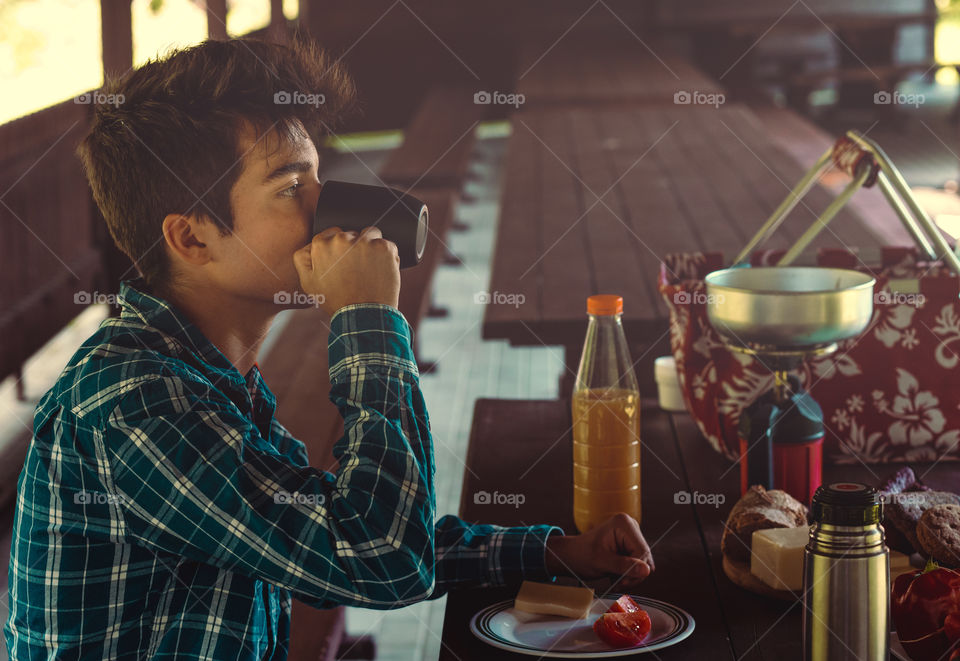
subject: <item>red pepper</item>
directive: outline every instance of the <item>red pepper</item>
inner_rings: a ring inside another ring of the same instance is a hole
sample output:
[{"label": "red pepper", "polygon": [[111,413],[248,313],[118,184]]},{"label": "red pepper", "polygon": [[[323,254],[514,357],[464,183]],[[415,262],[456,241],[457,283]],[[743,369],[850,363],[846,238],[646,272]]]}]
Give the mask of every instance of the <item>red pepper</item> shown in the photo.
[{"label": "red pepper", "polygon": [[960,659],[960,571],[944,568],[938,568],[931,562],[925,570],[906,573],[897,578],[892,589],[891,614],[901,643],[912,661],[934,661],[944,659]]}]

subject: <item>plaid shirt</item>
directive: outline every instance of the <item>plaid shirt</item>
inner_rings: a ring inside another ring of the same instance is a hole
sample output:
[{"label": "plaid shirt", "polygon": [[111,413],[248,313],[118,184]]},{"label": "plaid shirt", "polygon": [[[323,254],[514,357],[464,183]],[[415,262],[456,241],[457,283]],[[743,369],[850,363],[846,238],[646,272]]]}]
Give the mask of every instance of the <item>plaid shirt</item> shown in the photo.
[{"label": "plaid shirt", "polygon": [[245,376],[175,308],[148,293],[141,277],[120,285],[121,317],[108,319],[80,348],[36,408],[33,436],[18,484],[9,575],[10,614],[3,630],[10,659],[283,659],[287,657],[292,596],[320,609],[343,604],[385,610],[440,596],[451,586],[497,585],[525,578],[545,580],[545,539],[559,528],[471,525],[452,515],[435,522],[434,461],[428,420],[411,346],[411,329],[393,307],[367,304],[344,307],[332,318],[329,339],[331,398],[345,419],[345,434],[332,448],[341,468],[336,475],[309,466],[305,447],[274,418],[276,401],[255,364]]}]

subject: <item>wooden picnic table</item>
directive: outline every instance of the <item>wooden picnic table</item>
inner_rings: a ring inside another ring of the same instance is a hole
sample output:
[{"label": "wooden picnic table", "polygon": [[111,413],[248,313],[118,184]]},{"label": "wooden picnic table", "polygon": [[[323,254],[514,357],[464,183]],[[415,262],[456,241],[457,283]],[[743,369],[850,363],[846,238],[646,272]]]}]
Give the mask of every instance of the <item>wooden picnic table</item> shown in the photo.
[{"label": "wooden picnic table", "polygon": [[[668,352],[668,311],[656,288],[661,259],[671,252],[722,251],[729,262],[801,178],[806,170],[769,137],[767,129],[745,105],[729,104],[714,106],[690,105],[670,106],[599,107],[526,110],[513,115],[490,283],[490,304],[485,308],[482,331],[485,339],[507,339],[514,345],[563,345],[567,351],[567,378],[576,370],[586,327],[585,298],[594,293],[617,293],[624,297],[624,326],[634,359],[651,360]],[[910,240],[892,212],[867,220],[846,206],[811,246],[879,247],[897,236],[905,246]],[[763,247],[786,249],[812,223],[834,196],[817,185]],[[642,361],[636,371],[640,380],[653,383],[650,366]]]},{"label": "wooden picnic table", "polygon": [[[734,585],[722,571],[720,545],[723,522],[739,495],[738,467],[712,450],[686,414],[669,415],[645,400],[641,418],[643,508],[641,526],[654,555],[656,570],[641,586],[637,593],[670,603],[689,612],[695,619],[695,630],[687,640],[656,652],[655,658],[665,661],[676,659],[795,659],[801,656],[801,604],[758,595]],[[468,451],[460,513],[467,521],[508,525],[556,524],[568,534],[577,534],[572,519],[572,455],[571,420],[568,400],[482,400],[477,401]],[[515,597],[518,586],[452,591],[447,599],[440,659],[466,661],[522,658],[481,643],[469,630],[469,618],[487,605]],[[851,480],[877,484],[903,464],[865,465],[826,465],[823,481]],[[911,464],[924,482],[934,488],[956,488],[960,475],[960,462],[942,461],[936,464]],[[521,506],[474,503],[475,492],[523,493],[525,500]],[[723,505],[676,503],[673,497],[680,492],[723,495]]]}]

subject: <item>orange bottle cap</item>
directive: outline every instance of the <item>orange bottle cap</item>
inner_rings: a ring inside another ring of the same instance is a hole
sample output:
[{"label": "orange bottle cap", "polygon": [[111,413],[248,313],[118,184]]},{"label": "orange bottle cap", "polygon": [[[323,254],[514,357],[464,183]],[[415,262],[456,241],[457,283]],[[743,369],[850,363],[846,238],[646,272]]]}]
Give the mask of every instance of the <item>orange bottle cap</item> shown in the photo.
[{"label": "orange bottle cap", "polygon": [[587,313],[593,315],[606,315],[621,314],[623,311],[623,301],[622,296],[616,295],[602,294],[604,295],[593,295],[588,297],[587,304]]}]

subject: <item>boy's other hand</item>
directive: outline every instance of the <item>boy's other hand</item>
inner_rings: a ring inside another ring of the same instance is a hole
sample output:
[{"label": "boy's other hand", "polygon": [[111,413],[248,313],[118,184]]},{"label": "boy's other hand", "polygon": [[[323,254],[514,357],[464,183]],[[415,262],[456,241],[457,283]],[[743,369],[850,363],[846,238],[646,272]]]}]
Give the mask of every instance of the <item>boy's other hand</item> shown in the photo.
[{"label": "boy's other hand", "polygon": [[610,518],[605,522],[583,534],[570,536],[552,535],[547,539],[546,560],[547,571],[552,575],[572,575],[582,580],[608,577],[619,590],[628,591],[640,583],[655,570],[651,551],[636,520],[623,512]]},{"label": "boy's other hand", "polygon": [[314,236],[310,243],[294,253],[293,260],[299,276],[301,291],[306,294],[324,297],[320,306],[331,316],[342,307],[356,303],[380,303],[397,307],[400,287],[399,257],[396,245],[382,237],[380,230],[370,226],[359,233],[352,231],[345,232],[336,227],[331,227]]}]

